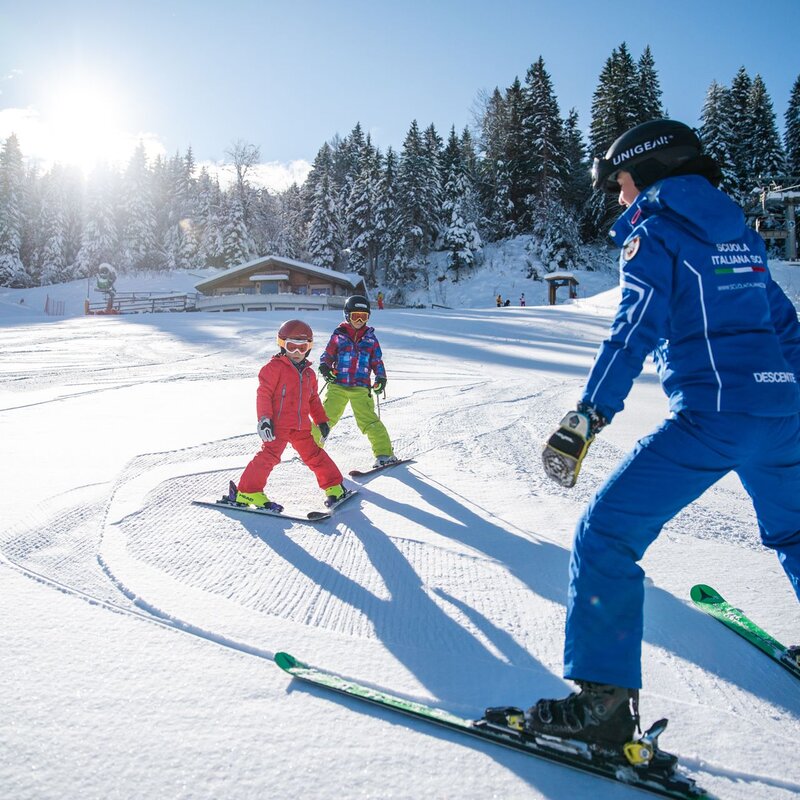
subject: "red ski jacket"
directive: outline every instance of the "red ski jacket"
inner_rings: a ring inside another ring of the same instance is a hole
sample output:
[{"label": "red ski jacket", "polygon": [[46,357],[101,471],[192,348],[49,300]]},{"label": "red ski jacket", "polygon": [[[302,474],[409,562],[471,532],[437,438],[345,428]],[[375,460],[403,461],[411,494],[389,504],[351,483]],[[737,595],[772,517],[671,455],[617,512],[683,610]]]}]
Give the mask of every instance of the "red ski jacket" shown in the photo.
[{"label": "red ski jacket", "polygon": [[297,367],[284,353],[272,357],[259,373],[259,386],[257,392],[257,410],[258,418],[267,417],[273,421],[275,432],[287,433],[291,430],[311,430],[309,415],[316,424],[329,421],[319,397],[317,380],[314,370],[306,359]]}]

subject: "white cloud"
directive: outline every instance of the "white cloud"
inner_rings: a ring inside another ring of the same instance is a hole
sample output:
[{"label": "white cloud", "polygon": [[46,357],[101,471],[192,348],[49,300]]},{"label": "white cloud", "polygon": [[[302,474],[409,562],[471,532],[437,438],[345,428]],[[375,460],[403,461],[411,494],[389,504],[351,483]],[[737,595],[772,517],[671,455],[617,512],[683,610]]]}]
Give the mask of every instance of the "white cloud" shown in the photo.
[{"label": "white cloud", "polygon": [[[300,185],[305,181],[312,167],[308,160],[298,159],[284,164],[276,161],[257,164],[248,174],[248,179],[254,185],[276,191],[283,191],[293,183]],[[222,187],[226,188],[234,182],[235,174],[233,166],[229,164],[208,161],[199,163],[198,167],[205,166],[212,175],[216,175]]]}]

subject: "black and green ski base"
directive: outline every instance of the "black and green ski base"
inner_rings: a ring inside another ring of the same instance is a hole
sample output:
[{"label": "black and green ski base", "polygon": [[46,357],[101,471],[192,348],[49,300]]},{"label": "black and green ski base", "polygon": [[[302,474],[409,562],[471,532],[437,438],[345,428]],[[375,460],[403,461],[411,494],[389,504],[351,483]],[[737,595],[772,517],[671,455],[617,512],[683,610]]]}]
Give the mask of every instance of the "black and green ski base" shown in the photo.
[{"label": "black and green ski base", "polygon": [[[475,721],[453,715],[445,710],[402,698],[346,679],[329,671],[304,664],[285,652],[277,652],[274,661],[282,669],[299,680],[434,724],[524,753],[662,796],[684,800],[714,800],[712,796],[697,786],[694,780],[684,775],[676,769],[677,758],[655,747],[655,755],[648,765],[634,767],[621,752],[578,741],[529,734],[484,718]],[[661,720],[645,734],[642,741],[652,745],[666,726],[666,720]]]},{"label": "black and green ski base", "polygon": [[790,655],[787,647],[778,641],[750,619],[739,609],[731,605],[713,588],[704,584],[697,584],[691,588],[690,596],[696,606],[721,622],[733,631],[759,649],[783,667],[795,677],[800,679],[800,667]]}]

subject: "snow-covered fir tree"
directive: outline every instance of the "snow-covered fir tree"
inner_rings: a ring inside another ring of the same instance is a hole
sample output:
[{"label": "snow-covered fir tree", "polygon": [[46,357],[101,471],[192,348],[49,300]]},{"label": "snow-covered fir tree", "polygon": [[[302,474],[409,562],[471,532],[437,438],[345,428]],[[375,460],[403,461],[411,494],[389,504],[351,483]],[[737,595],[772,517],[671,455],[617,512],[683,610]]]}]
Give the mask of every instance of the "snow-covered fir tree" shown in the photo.
[{"label": "snow-covered fir tree", "polygon": [[316,183],[316,189],[312,207],[313,211],[308,230],[308,238],[306,247],[313,262],[323,267],[334,268],[340,259],[342,250],[339,232],[339,224],[337,216],[337,202],[336,193],[333,186],[330,171],[326,171],[318,175]]},{"label": "snow-covered fir tree", "polygon": [[751,171],[752,158],[751,101],[752,81],[743,65],[733,79],[727,94],[727,118],[731,133],[730,146],[730,158],[732,178],[730,189],[732,195],[741,205],[746,202],[753,187]]},{"label": "snow-covered fir tree", "polygon": [[368,136],[363,145],[363,150],[360,161],[360,171],[350,191],[346,210],[347,230],[350,254],[348,266],[349,270],[363,275],[369,286],[375,286],[377,282],[377,263],[380,244],[376,223],[376,217],[380,177],[380,154],[371,144]]},{"label": "snow-covered fir tree", "polygon": [[230,268],[238,266],[251,260],[250,239],[244,216],[244,209],[242,203],[242,194],[238,191],[231,191],[225,196],[223,208],[224,214],[224,223],[222,233],[222,241],[223,249],[222,256],[225,268]]},{"label": "snow-covered fir tree", "polygon": [[114,208],[115,189],[113,173],[106,167],[100,167],[95,170],[91,178],[87,192],[88,197],[84,228],[81,239],[81,246],[76,259],[77,274],[82,277],[95,276],[100,265],[104,263],[119,267],[119,252],[118,231],[115,219]]},{"label": "snow-covered fir tree", "polygon": [[749,100],[749,112],[751,123],[750,145],[751,149],[749,171],[753,184],[760,184],[765,181],[782,181],[785,171],[785,157],[775,122],[775,115],[771,99],[761,76],[757,74],[752,83]]},{"label": "snow-covered fir tree", "polygon": [[470,154],[464,151],[464,141],[458,138],[453,127],[442,155],[447,171],[447,178],[443,192],[442,216],[443,222],[442,245],[449,252],[448,266],[455,274],[457,280],[461,270],[472,267],[475,263],[476,255],[480,253],[482,245],[476,222],[478,214],[478,207],[474,197],[475,189],[470,173]]},{"label": "snow-covered fir tree", "polygon": [[719,164],[722,171],[723,177],[720,187],[723,191],[729,192],[733,191],[736,185],[736,179],[731,152],[732,146],[732,133],[728,111],[729,107],[728,92],[726,88],[713,80],[707,91],[701,115],[701,122],[700,135],[705,153],[711,157]]},{"label": "snow-covered fir tree", "polygon": [[786,169],[794,184],[800,181],[800,76],[799,74],[793,85],[785,116],[785,126],[784,143],[786,158]]},{"label": "snow-covered fir tree", "polygon": [[637,67],[639,90],[638,104],[639,108],[639,121],[644,122],[665,117],[662,105],[662,92],[655,64],[655,60],[648,44],[644,50],[638,62]]},{"label": "snow-covered fir tree", "polygon": [[396,198],[397,165],[398,159],[391,146],[386,152],[378,188],[375,215],[375,228],[379,243],[378,262],[382,265],[383,277],[386,283],[395,286],[399,283],[402,271],[403,255],[405,248],[404,233],[398,212]]},{"label": "snow-covered fir tree", "polygon": [[538,206],[551,199],[559,199],[562,195],[567,167],[564,154],[563,125],[550,76],[545,67],[542,56],[527,71],[524,93],[525,100],[522,126],[525,143],[525,155],[524,160],[528,174],[527,180],[529,193],[525,200],[531,221],[539,214]]},{"label": "snow-covered fir tree", "polygon": [[158,269],[165,267],[163,253],[158,248],[151,182],[144,145],[140,142],[134,151],[126,170],[123,193],[120,265],[123,270]]},{"label": "snow-covered fir tree", "polygon": [[73,264],[69,263],[67,233],[66,207],[63,170],[54,168],[42,179],[42,193],[39,226],[41,234],[41,245],[39,269],[39,284],[48,285],[67,281],[73,278]]},{"label": "snow-covered fir tree", "polygon": [[528,212],[527,199],[530,194],[531,189],[527,158],[528,152],[523,125],[525,114],[525,98],[521,82],[516,78],[505,94],[506,120],[505,153],[502,160],[504,171],[507,176],[508,218],[506,229],[507,235],[515,235],[523,231],[528,221]]},{"label": "snow-covered fir tree", "polygon": [[23,213],[24,171],[22,153],[16,135],[11,134],[5,141],[0,152],[0,285],[15,288],[33,285],[33,277],[21,260],[21,253],[23,233]]},{"label": "snow-covered fir tree", "polygon": [[217,178],[211,176],[207,168],[202,166],[197,179],[195,206],[195,223],[197,230],[197,238],[198,244],[196,258],[200,265],[220,268],[224,266],[223,216],[223,195]]},{"label": "snow-covered fir tree", "polygon": [[477,188],[482,210],[481,227],[486,233],[489,241],[495,241],[508,234],[512,207],[509,192],[510,177],[506,165],[508,125],[506,101],[499,89],[495,88],[486,105],[480,120],[480,133],[479,146],[481,154],[477,167]]},{"label": "snow-covered fir tree", "polygon": [[[641,121],[643,113],[639,105],[642,98],[639,71],[624,41],[620,46],[612,51],[602,70],[592,99],[589,148],[591,157],[604,156],[610,146],[618,137]],[[605,238],[608,228],[618,213],[618,206],[615,199],[596,191],[587,205],[587,232],[591,238]]]}]

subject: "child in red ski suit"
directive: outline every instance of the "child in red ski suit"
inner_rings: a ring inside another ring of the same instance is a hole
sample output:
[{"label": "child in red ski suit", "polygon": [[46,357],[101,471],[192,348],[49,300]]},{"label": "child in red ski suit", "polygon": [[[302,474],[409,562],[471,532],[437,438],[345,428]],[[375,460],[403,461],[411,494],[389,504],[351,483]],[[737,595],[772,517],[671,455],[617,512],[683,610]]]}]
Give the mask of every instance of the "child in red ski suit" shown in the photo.
[{"label": "child in red ski suit", "polygon": [[257,397],[258,432],[263,442],[261,449],[248,464],[239,481],[235,497],[230,498],[236,502],[277,511],[283,510],[279,504],[271,502],[264,493],[265,484],[272,470],[280,461],[287,444],[291,444],[302,460],[314,473],[321,489],[325,490],[327,506],[344,495],[343,476],[329,455],[317,445],[311,435],[310,416],[325,437],[329,433],[328,419],[319,397],[317,379],[314,371],[306,357],[313,343],[313,333],[307,324],[299,320],[290,320],[281,326],[277,338],[280,351],[260,370]]}]

